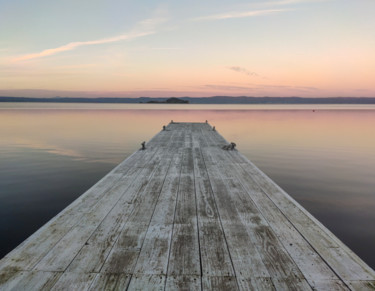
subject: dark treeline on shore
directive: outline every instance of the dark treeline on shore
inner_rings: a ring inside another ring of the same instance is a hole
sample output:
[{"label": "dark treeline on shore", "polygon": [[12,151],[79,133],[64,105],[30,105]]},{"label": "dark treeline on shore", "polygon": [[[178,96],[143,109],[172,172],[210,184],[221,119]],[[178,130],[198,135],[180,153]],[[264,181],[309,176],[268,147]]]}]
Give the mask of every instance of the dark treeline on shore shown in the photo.
[{"label": "dark treeline on shore", "polygon": [[[206,104],[375,104],[375,97],[337,97],[315,98],[291,97],[251,97],[243,96],[239,97],[225,96],[215,96],[211,97],[188,97],[174,98],[175,103]],[[43,98],[27,97],[12,97],[0,96],[0,102],[33,102],[56,103],[170,103],[166,101],[173,98],[156,98],[148,97],[126,98],[101,97],[97,98],[64,97]],[[178,102],[179,99],[182,102]]]}]

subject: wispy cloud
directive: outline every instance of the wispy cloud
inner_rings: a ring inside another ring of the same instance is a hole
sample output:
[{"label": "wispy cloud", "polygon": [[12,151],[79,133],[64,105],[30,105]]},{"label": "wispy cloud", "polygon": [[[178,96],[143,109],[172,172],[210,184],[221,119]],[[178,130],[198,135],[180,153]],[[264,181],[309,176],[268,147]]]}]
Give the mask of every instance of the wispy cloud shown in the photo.
[{"label": "wispy cloud", "polygon": [[315,87],[303,86],[281,85],[277,85],[257,84],[249,84],[241,86],[228,84],[229,85],[215,84],[205,84],[200,87],[218,90],[229,91],[241,92],[252,91],[256,92],[264,90],[278,90],[283,89],[297,91],[302,92],[306,92],[319,90],[319,89]]},{"label": "wispy cloud", "polygon": [[154,48],[150,48],[150,50],[180,50],[183,48],[177,47],[152,47]]},{"label": "wispy cloud", "polygon": [[260,76],[255,72],[250,71],[245,68],[237,66],[232,66],[227,68],[229,69],[236,72],[244,74],[250,76]]},{"label": "wispy cloud", "polygon": [[259,16],[273,14],[284,12],[290,10],[288,9],[268,9],[266,10],[255,10],[243,12],[243,11],[232,12],[221,14],[212,15],[195,18],[192,20],[196,21],[215,20],[219,20],[235,18],[241,18]]},{"label": "wispy cloud", "polygon": [[40,58],[57,54],[63,52],[73,50],[79,47],[104,44],[117,42],[125,40],[130,40],[156,33],[156,25],[167,20],[164,18],[150,18],[152,19],[147,19],[138,23],[134,29],[128,33],[123,34],[111,37],[99,39],[98,40],[86,41],[72,42],[62,46],[50,49],[47,49],[37,53],[27,54],[16,57],[12,59],[15,62],[23,61],[28,60]]}]

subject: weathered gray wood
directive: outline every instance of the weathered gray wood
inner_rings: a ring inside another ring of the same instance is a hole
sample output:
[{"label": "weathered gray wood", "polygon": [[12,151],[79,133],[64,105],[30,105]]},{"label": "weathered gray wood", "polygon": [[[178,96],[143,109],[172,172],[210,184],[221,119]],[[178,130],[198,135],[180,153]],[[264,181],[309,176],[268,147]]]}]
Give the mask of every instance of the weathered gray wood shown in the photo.
[{"label": "weathered gray wood", "polygon": [[210,276],[208,277],[203,277],[202,280],[202,289],[205,290],[220,291],[235,290],[239,290],[237,283],[236,278],[232,276]]},{"label": "weathered gray wood", "polygon": [[332,279],[333,285],[337,285],[333,281],[338,279],[337,275],[333,273],[329,267],[313,249],[310,245],[298,232],[291,223],[287,220],[283,214],[261,190],[257,186],[241,169],[234,166],[232,168],[228,167],[233,171],[244,188],[249,193],[249,197],[253,200],[264,218],[280,240],[281,243],[288,252],[304,275],[312,286],[315,286],[315,281],[319,280],[323,280],[327,283]]},{"label": "weathered gray wood", "polygon": [[101,291],[109,291],[114,290],[119,291],[124,290],[128,287],[131,277],[130,275],[122,274],[116,275],[118,274],[98,274],[96,277],[89,290],[92,291],[100,290]]},{"label": "weathered gray wood", "polygon": [[0,290],[7,290],[180,290],[373,290],[375,286],[375,272],[348,249],[345,245],[238,151],[226,151],[221,148],[227,141],[207,123],[171,123],[148,142],[145,150],[137,151],[114,169],[96,184],[8,255],[0,261]]},{"label": "weathered gray wood", "polygon": [[181,291],[201,290],[201,277],[199,276],[168,276],[167,279],[165,290],[168,291],[180,290]]},{"label": "weathered gray wood", "polygon": [[170,248],[168,268],[168,275],[201,275],[199,247],[197,221],[196,206],[196,199],[194,184],[194,167],[192,149],[188,148],[187,150],[184,150],[184,156],[182,162],[180,180],[173,225],[172,234],[172,239]]},{"label": "weathered gray wood", "polygon": [[[236,208],[236,201],[232,200],[236,197],[232,191],[236,189],[228,189],[226,183],[221,177],[219,171],[215,171],[213,165],[208,165],[207,170],[215,201],[225,234],[234,268],[237,276],[249,278],[254,277],[266,277],[270,275],[264,264],[252,238],[253,234],[249,235],[245,224],[241,220],[241,216],[237,208],[243,206],[242,201],[238,202]],[[205,154],[203,154],[203,161],[205,158]],[[227,194],[231,192],[231,196]]]},{"label": "weathered gray wood", "polygon": [[[135,269],[134,273],[149,274],[161,274],[165,275],[167,271],[169,253],[173,224],[169,223],[162,223],[158,214],[162,209],[156,206],[156,215],[151,217],[150,225],[146,233]],[[173,187],[174,183],[173,184],[174,179],[167,181],[173,183],[166,184],[166,188],[163,188],[159,198],[162,203],[166,201],[166,199],[171,198],[176,196],[175,188]],[[172,167],[169,176],[171,177],[175,176],[175,171],[179,171],[177,163],[172,163]],[[171,206],[171,214],[174,213],[175,206]],[[175,205],[176,198],[172,199],[172,205]],[[180,160],[181,159],[180,154],[175,159]]]},{"label": "weathered gray wood", "polygon": [[168,276],[187,275],[191,275],[200,276],[201,274],[200,261],[199,248],[197,224],[174,224],[173,228],[173,232],[171,244],[170,253],[168,264]]},{"label": "weathered gray wood", "polygon": [[[134,179],[130,182],[131,184],[117,201],[116,205],[111,209],[109,213],[92,235],[73,262],[69,265],[69,271],[78,270],[89,272],[98,271],[102,266],[119,234],[119,230],[123,227],[126,219],[130,220],[139,217],[138,221],[142,223],[141,218],[145,219],[145,223],[149,222],[150,216],[145,215],[145,211],[152,211],[153,207],[151,207],[157,199],[159,193],[154,193],[149,191],[160,190],[171,160],[170,153],[168,152],[161,153],[155,152],[152,160],[164,161],[158,164],[154,163],[147,167]],[[104,268],[104,272],[116,272],[117,263],[113,263],[114,267]],[[88,261],[95,262],[95,264],[87,264]],[[113,251],[116,253],[125,253],[122,251]],[[68,256],[63,259],[68,260]],[[120,268],[124,268],[122,263]],[[113,256],[109,257],[112,261]],[[103,212],[108,214],[108,211]],[[117,220],[112,219],[117,217]],[[122,269],[117,272],[122,272]]]},{"label": "weathered gray wood", "polygon": [[162,275],[145,275],[137,274],[132,276],[128,289],[130,291],[142,291],[146,290],[155,291],[160,291],[164,290],[166,277]]},{"label": "weathered gray wood", "polygon": [[[137,171],[125,174],[125,176],[116,174],[116,175],[111,174],[112,172],[105,177],[54,218],[8,255],[10,258],[7,263],[7,265],[11,265],[23,270],[30,270],[44,255],[50,251],[52,247],[70,231],[72,227],[80,221],[88,210],[93,207],[107,194],[115,188],[117,184],[116,181],[119,181],[121,177],[124,179],[135,175],[140,169],[133,167]],[[2,264],[0,262],[0,269],[2,268]],[[134,166],[138,166],[137,162]]]},{"label": "weathered gray wood", "polygon": [[238,277],[237,279],[238,287],[239,285],[239,290],[243,291],[252,290],[276,290],[274,285],[270,277],[266,277],[264,278],[260,277],[251,279],[247,278]]},{"label": "weathered gray wood", "polygon": [[[151,220],[152,217],[155,225],[160,219],[161,215],[154,215],[164,210],[159,207],[158,209],[156,205],[158,200],[164,202],[176,196],[178,183],[176,185],[175,177],[178,181],[179,176],[174,173],[179,171],[179,162],[181,158],[180,154],[176,154],[170,164],[167,175],[165,178],[162,186],[161,193],[149,192],[145,191],[145,199],[142,199],[137,210],[132,213],[127,224],[125,226],[120,235],[117,244],[111,252],[115,254],[110,257],[104,268],[104,271],[110,270],[112,265],[113,265],[112,260],[116,259],[117,255],[114,253],[124,253],[136,250],[137,256],[135,256],[135,261],[131,263],[137,263],[138,258],[145,259],[143,250],[142,256],[140,256],[140,252],[144,245],[145,236],[149,231]],[[151,247],[146,242],[145,247]],[[172,215],[174,211],[174,207],[172,207]],[[124,271],[120,269],[119,272]],[[173,201],[171,204],[174,205]]]},{"label": "weathered gray wood", "polygon": [[56,284],[51,288],[54,290],[88,290],[93,282],[97,274],[92,273],[88,274],[84,274],[65,272],[59,279]]},{"label": "weathered gray wood", "polygon": [[[152,216],[155,211],[155,206],[160,195],[163,196],[164,191],[160,194],[157,192],[148,192],[152,189],[153,191],[155,187],[146,187],[142,194],[138,195],[137,204],[133,211],[129,215],[128,220],[118,237],[117,242],[106,262],[103,269],[104,272],[121,273],[132,273],[139,256],[141,248],[143,245],[144,239],[149,227],[150,221]],[[180,155],[176,154],[174,158],[166,163],[169,167],[165,167],[154,176],[158,177],[162,181],[159,188],[167,189],[164,186],[165,176],[170,176],[167,172],[174,175],[175,168],[179,163]],[[130,258],[122,260],[118,258],[123,256]]]},{"label": "weathered gray wood", "polygon": [[136,274],[160,274],[165,275],[167,272],[168,258],[171,236],[173,226],[169,224],[170,225],[151,225],[148,230],[146,234],[142,248],[134,272]]},{"label": "weathered gray wood", "polygon": [[227,244],[214,197],[204,161],[203,160],[199,148],[194,150],[194,167],[198,216],[199,242],[200,246],[202,270],[202,274],[208,276],[233,276],[234,272]]},{"label": "weathered gray wood", "polygon": [[145,185],[143,181],[147,181],[152,174],[157,164],[152,164],[152,166],[142,169],[135,177],[130,175],[128,179],[125,179],[110,191],[106,194],[106,201],[96,206],[88,213],[83,216],[83,221],[81,221],[61,239],[39,263],[36,267],[37,270],[54,271],[64,271],[69,265],[105,217],[113,208],[120,199],[127,191],[132,193],[132,197],[142,189]]},{"label": "weathered gray wood", "polygon": [[375,290],[375,280],[371,280],[373,281],[353,281],[349,282],[349,286],[354,290],[372,291]]},{"label": "weathered gray wood", "polygon": [[[224,195],[218,196],[219,211],[222,211],[222,219],[226,218],[224,224],[229,226],[224,229],[228,232],[228,237],[234,237],[239,241],[232,241],[236,246],[229,249],[240,250],[242,246],[246,251],[253,250],[245,257],[255,258],[259,258],[258,261],[249,262],[250,265],[263,267],[263,273],[257,274],[256,270],[251,270],[249,276],[264,277],[268,275],[265,270],[264,263],[272,277],[279,278],[287,278],[293,275],[295,277],[302,277],[298,267],[290,257],[270,227],[261,215],[251,199],[241,188],[240,184],[231,179],[222,179],[226,169],[217,166],[213,169],[210,168],[209,172],[217,177],[221,175],[222,180],[215,178],[211,178],[213,185],[217,184],[215,192],[231,193],[230,197],[225,199]],[[232,223],[237,220],[236,226]],[[249,237],[244,237],[247,232]],[[235,213],[238,217],[232,217]],[[245,277],[245,273],[240,275]],[[243,236],[244,239],[240,240]]]},{"label": "weathered gray wood", "polygon": [[1,290],[48,290],[52,288],[63,273],[61,272],[55,272],[25,271],[16,271],[12,272],[11,271],[6,273],[1,273],[0,278],[0,284]]},{"label": "weathered gray wood", "polygon": [[250,162],[241,165],[245,171],[251,173],[254,179],[267,195],[299,232],[309,243],[314,249],[329,265],[341,278],[347,281],[354,280],[370,280],[375,277],[375,272],[372,270],[329,231],[314,218],[287,194],[281,190],[278,186],[263,173],[258,170]]},{"label": "weathered gray wood", "polygon": [[291,277],[286,279],[284,278],[280,279],[278,278],[272,279],[276,290],[297,290],[295,291],[304,290],[312,290],[312,289],[309,285],[305,279],[295,278]]},{"label": "weathered gray wood", "polygon": [[[286,248],[301,269],[308,280],[311,286],[317,287],[317,282],[323,282],[328,289],[330,281],[332,290],[337,287],[337,281],[339,278],[331,269],[316,251],[311,248],[310,241],[306,242],[304,238],[290,221],[285,218],[285,211],[280,211],[274,201],[270,201],[266,191],[282,190],[270,181],[263,181],[265,175],[257,169],[241,155],[235,151],[221,151],[215,148],[214,155],[227,155],[227,161],[223,158],[219,160],[226,163],[216,167],[222,170],[227,169],[225,174],[233,178],[240,179],[245,188],[249,191],[250,195],[256,202],[265,218],[269,220],[273,228],[280,238]],[[331,251],[336,250],[343,251],[342,247],[337,249],[334,241],[324,234],[318,237],[318,243],[325,242],[325,248]],[[283,199],[277,198],[277,203],[279,204],[286,200],[293,210],[296,208],[299,210],[298,204],[293,201],[285,192]],[[246,171],[241,169],[250,165],[253,166],[252,177],[249,176],[249,169]],[[337,255],[336,260],[342,262],[335,262],[336,265],[343,264],[342,259],[343,256]],[[312,229],[317,229],[322,233],[323,227],[314,224]],[[258,184],[264,182],[264,186],[265,190],[257,188]],[[310,232],[306,224],[303,230]],[[256,176],[261,181],[256,183]],[[300,219],[298,223],[304,223]],[[239,162],[238,167],[235,163]],[[332,258],[331,262],[336,259]],[[340,277],[346,278],[344,275]],[[365,273],[359,272],[363,275]]]},{"label": "weathered gray wood", "polygon": [[106,260],[101,272],[105,273],[118,274],[132,274],[139,255],[139,250],[131,250],[119,248],[113,248],[109,256]]},{"label": "weathered gray wood", "polygon": [[[252,276],[259,277],[263,277],[269,274],[273,277],[278,278],[287,278],[290,276],[303,277],[298,268],[282,246],[270,227],[264,222],[256,212],[251,212],[251,207],[247,207],[250,203],[245,200],[235,199],[242,194],[237,187],[231,186],[229,179],[222,187],[229,187],[228,189],[231,193],[232,203],[223,201],[219,202],[219,209],[224,211],[228,205],[234,209],[239,209],[237,224],[233,224],[233,222],[227,221],[224,224],[224,229],[230,238],[229,243],[234,245],[229,247],[233,258],[232,250],[236,250],[238,259],[242,261],[246,258],[250,258],[252,260],[244,263],[244,267],[240,274],[241,276],[251,278]],[[249,209],[249,213],[241,213],[242,208]],[[242,265],[239,263],[234,263],[235,268]],[[245,266],[253,266],[250,269]]]}]

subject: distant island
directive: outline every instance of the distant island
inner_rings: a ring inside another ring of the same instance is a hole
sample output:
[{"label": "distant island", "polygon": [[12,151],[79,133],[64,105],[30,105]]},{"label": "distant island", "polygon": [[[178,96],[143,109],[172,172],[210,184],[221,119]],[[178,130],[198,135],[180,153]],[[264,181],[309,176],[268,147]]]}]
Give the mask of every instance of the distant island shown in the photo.
[{"label": "distant island", "polygon": [[187,97],[175,98],[177,97],[165,98],[140,97],[132,98],[119,98],[107,97],[91,98],[69,97],[38,98],[32,97],[14,97],[0,96],[0,102],[33,102],[56,103],[134,103],[157,103],[180,104],[188,104],[186,103],[195,104],[375,104],[375,97],[337,97],[315,98],[293,97],[257,97],[239,96],[241,97],[225,96],[199,97]]},{"label": "distant island", "polygon": [[[174,97],[170,98],[169,98],[164,101],[154,100],[147,101],[147,103],[160,103],[177,104],[185,104],[189,103],[189,100],[185,100]],[[142,103],[144,102],[139,102]]]}]

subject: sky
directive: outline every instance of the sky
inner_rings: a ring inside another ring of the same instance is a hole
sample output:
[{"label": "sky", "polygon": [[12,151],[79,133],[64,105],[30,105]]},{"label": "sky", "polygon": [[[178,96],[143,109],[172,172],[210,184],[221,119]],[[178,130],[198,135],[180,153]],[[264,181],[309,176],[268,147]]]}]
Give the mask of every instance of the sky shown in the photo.
[{"label": "sky", "polygon": [[49,97],[138,97],[142,96],[159,97],[183,96],[200,97],[220,95],[231,96],[243,96],[360,97],[375,97],[375,0],[270,0],[266,1],[220,0],[159,1],[153,0],[67,0],[61,1],[39,0],[0,0],[0,96]]}]

